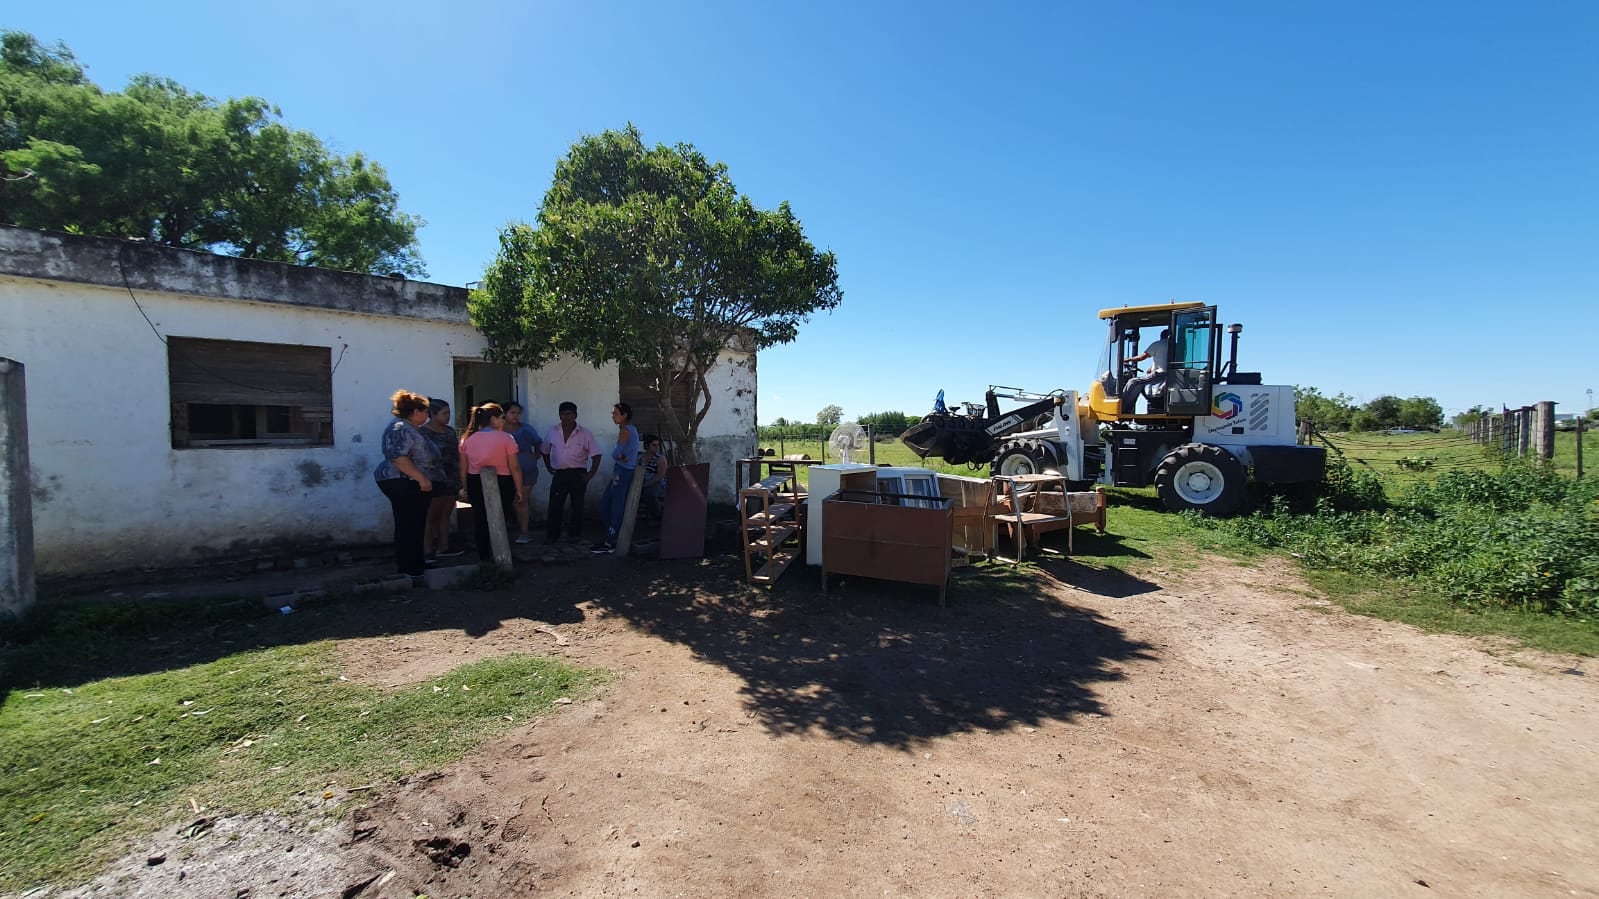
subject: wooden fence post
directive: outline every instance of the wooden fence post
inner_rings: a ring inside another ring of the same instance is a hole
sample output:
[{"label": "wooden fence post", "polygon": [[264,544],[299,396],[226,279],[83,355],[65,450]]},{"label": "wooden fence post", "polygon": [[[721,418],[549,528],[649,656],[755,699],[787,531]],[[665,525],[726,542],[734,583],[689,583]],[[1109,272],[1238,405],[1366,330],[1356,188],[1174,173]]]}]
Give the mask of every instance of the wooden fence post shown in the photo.
[{"label": "wooden fence post", "polygon": [[1517,413],[1517,455],[1523,459],[1528,456],[1531,444],[1531,407],[1523,406]]},{"label": "wooden fence post", "polygon": [[505,520],[505,513],[499,487],[499,474],[493,466],[484,466],[480,470],[484,509],[488,521],[493,558],[500,570],[510,572],[513,566],[508,533]]}]

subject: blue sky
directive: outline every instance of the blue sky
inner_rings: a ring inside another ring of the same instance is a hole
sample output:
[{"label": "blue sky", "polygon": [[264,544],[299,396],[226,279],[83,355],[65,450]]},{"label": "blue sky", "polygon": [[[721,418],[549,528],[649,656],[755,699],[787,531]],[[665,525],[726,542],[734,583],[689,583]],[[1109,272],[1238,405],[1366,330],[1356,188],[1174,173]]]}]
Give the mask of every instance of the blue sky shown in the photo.
[{"label": "blue sky", "polygon": [[1450,413],[1478,403],[1515,406],[1549,398],[1576,412],[1599,378],[1599,3],[1192,2],[1001,4],[891,3],[278,3],[133,5],[95,1],[7,9],[0,24],[69,44],[102,86],[118,89],[133,72],[152,71],[214,96],[260,95],[343,152],[361,150],[387,166],[405,209],[428,220],[420,237],[432,280],[460,284],[480,277],[504,222],[533,217],[557,160],[578,136],[635,122],[650,143],[690,143],[729,166],[734,182],[762,206],[789,200],[812,241],[837,253],[844,303],[760,358],[760,418],[810,419],[829,402],[854,415],[894,409],[921,414],[941,387],[951,399],[977,399],[990,382],[1034,389],[1087,388],[1102,338],[1097,309],[1178,299],[1215,302],[1224,320],[1245,323],[1240,368],[1364,400],[1384,393],[1434,395]]}]

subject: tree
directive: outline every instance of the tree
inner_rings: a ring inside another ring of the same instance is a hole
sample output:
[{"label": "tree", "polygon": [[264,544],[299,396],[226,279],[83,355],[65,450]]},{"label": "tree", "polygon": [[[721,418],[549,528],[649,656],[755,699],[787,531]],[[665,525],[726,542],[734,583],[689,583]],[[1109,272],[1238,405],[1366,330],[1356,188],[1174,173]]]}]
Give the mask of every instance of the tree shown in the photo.
[{"label": "tree", "polygon": [[786,418],[782,417],[779,417],[770,424],[775,427],[785,427],[790,424]]},{"label": "tree", "polygon": [[1463,428],[1489,417],[1493,414],[1492,410],[1482,405],[1476,405],[1452,417],[1452,423],[1458,428]]},{"label": "tree", "polygon": [[1422,430],[1436,430],[1443,425],[1444,415],[1442,408],[1436,400],[1430,397],[1413,396],[1399,402],[1398,423],[1400,427]]},{"label": "tree", "polygon": [[7,221],[22,226],[107,236],[141,238],[165,245],[378,274],[424,275],[415,237],[422,220],[397,209],[397,196],[383,169],[358,153],[345,157],[331,153],[315,135],[284,126],[279,109],[258,98],[215,100],[153,75],[136,75],[122,92],[105,92],[86,78],[82,67],[66,46],[45,47],[28,33],[0,32],[0,207]]},{"label": "tree", "polygon": [[1321,431],[1344,431],[1350,429],[1352,416],[1355,410],[1351,398],[1341,393],[1331,397],[1323,396],[1317,388],[1295,386],[1296,413],[1299,420],[1312,422]]},{"label": "tree", "polygon": [[875,434],[900,434],[909,428],[913,421],[904,412],[894,411],[888,412],[874,413],[860,416],[857,420],[859,424],[871,427]]},{"label": "tree", "polygon": [[[712,163],[691,145],[645,147],[640,132],[632,126],[581,138],[559,162],[534,224],[515,224],[501,230],[499,253],[468,302],[472,324],[486,336],[491,360],[536,368],[567,352],[596,365],[614,361],[652,373],[664,433],[679,446],[686,461],[695,461],[695,439],[713,398],[705,378],[724,348],[737,340],[758,349],[792,341],[811,313],[836,307],[841,300],[833,253],[816,251],[786,202],[771,210],[759,209],[735,188],[723,163]],[[671,402],[677,385],[688,387],[689,403],[685,418]]]},{"label": "tree", "polygon": [[817,424],[827,426],[836,426],[842,421],[843,409],[839,405],[830,404],[819,411],[816,416]]}]

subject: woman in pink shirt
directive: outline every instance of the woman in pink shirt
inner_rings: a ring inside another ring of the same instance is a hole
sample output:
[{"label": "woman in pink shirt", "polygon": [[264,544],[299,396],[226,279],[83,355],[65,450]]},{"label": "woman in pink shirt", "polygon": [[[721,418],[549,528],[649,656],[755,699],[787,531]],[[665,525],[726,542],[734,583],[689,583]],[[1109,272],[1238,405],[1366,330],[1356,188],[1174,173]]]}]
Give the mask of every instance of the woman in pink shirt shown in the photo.
[{"label": "woman in pink shirt", "polygon": [[498,474],[498,482],[503,508],[508,509],[525,501],[522,489],[522,476],[517,457],[519,449],[514,438],[502,430],[505,421],[504,410],[499,405],[491,403],[472,408],[469,426],[460,444],[460,476],[465,483],[472,507],[475,527],[475,541],[480,560],[487,562],[493,559],[489,531],[489,525],[480,472],[484,466],[493,467]]}]

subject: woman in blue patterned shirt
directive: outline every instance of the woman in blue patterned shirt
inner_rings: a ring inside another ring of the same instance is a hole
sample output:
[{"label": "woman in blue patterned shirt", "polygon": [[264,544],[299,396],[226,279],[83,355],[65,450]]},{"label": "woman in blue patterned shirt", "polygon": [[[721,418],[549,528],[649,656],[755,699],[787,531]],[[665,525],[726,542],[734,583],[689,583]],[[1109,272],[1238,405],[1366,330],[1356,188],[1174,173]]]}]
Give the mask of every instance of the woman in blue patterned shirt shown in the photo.
[{"label": "woman in blue patterned shirt", "polygon": [[394,519],[394,538],[397,569],[401,574],[419,577],[424,573],[424,539],[427,516],[435,480],[443,482],[446,478],[437,448],[418,428],[428,420],[428,397],[402,390],[392,396],[392,413],[396,419],[383,431],[381,442],[383,458],[373,474],[378,486],[391,503]]}]

